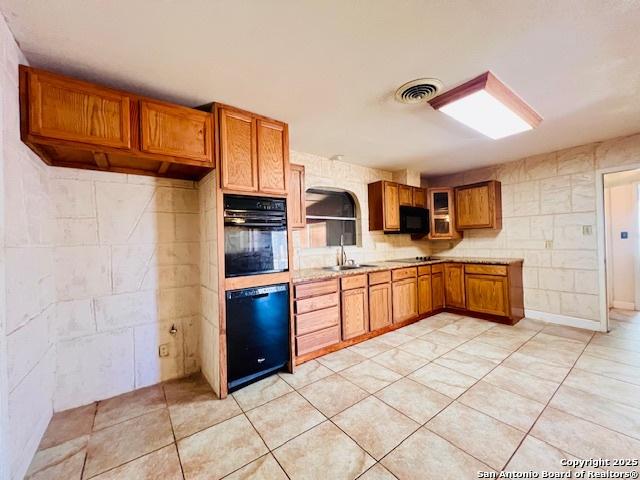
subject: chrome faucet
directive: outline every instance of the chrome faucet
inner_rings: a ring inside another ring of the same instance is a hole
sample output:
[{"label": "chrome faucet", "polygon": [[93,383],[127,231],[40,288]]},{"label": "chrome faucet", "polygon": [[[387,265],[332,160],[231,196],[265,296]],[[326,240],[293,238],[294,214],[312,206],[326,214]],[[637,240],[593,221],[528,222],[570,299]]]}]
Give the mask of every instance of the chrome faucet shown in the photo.
[{"label": "chrome faucet", "polygon": [[347,258],[346,254],[344,250],[344,236],[342,233],[340,236],[340,248],[338,261],[338,265],[341,266],[347,264]]}]

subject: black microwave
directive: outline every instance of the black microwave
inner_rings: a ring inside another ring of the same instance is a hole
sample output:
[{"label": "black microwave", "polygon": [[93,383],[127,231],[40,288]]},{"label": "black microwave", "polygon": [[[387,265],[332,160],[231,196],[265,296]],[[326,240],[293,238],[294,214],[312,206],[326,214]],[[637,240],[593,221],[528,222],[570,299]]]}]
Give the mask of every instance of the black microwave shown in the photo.
[{"label": "black microwave", "polygon": [[400,233],[419,234],[425,234],[429,233],[429,210],[421,207],[400,206]]}]

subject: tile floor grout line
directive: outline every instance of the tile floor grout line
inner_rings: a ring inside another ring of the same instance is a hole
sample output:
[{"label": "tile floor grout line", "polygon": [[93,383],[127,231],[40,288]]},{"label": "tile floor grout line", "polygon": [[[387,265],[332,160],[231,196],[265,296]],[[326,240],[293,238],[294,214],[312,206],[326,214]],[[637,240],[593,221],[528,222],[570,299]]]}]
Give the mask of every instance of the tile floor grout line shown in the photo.
[{"label": "tile floor grout line", "polygon": [[164,384],[161,387],[162,392],[165,403],[167,409],[167,413],[174,441],[173,440],[173,445],[175,449],[177,456],[181,472],[183,479],[186,479],[184,469],[178,446],[175,429],[173,425],[173,421],[171,417],[171,413],[169,407],[169,403],[167,399],[166,390]]},{"label": "tile floor grout line", "polygon": [[85,448],[85,455],[82,468],[80,474],[80,480],[84,480],[84,474],[86,466],[88,459],[88,451],[89,443],[93,434],[94,430],[95,421],[97,414],[99,404],[98,400],[95,404],[92,421],[91,424],[91,428],[87,440],[87,444]]},{"label": "tile floor grout line", "polygon": [[94,478],[105,473],[112,471],[118,468],[122,467],[153,453],[157,452],[162,449],[175,444],[175,441],[170,443],[162,446],[149,451],[132,459],[120,464],[110,467],[103,471],[96,473],[90,477],[82,477],[82,480],[89,480]]},{"label": "tile floor grout line", "polygon": [[[549,405],[571,372],[573,368],[587,347],[591,340],[591,339],[585,343],[579,355],[577,355],[572,365],[562,380],[558,385],[551,396],[549,398],[544,407],[531,425],[530,427],[521,440],[516,448],[500,470],[502,472],[507,467],[509,463],[513,458],[516,453],[520,448],[525,439],[529,436],[531,432],[549,406]],[[578,458],[581,456],[574,455]],[[536,337],[536,334],[532,339]]]},{"label": "tile floor grout line", "polygon": [[[457,402],[460,397],[474,386],[484,379],[488,375],[499,366],[507,359],[512,355],[518,351],[523,346],[534,338],[541,331],[538,331],[527,340],[515,350],[511,352],[509,356],[506,357],[501,361],[493,368],[479,379],[467,388],[464,393],[463,393],[454,399],[446,406],[440,410],[433,416],[423,424],[420,428],[426,428],[430,432],[438,436],[456,448],[479,461],[479,462],[493,470],[493,468],[488,465],[483,461],[479,459],[464,449],[456,445],[449,440],[443,437],[436,432],[433,431],[427,427],[427,423],[428,423],[435,418],[455,402]],[[480,413],[488,416],[495,419],[497,421],[512,428],[516,428],[509,425],[502,421],[488,415],[483,412],[479,412],[478,410],[474,409]],[[399,444],[391,450],[388,454],[381,458],[381,460],[399,447],[408,437]],[[483,332],[463,343],[467,343],[472,340],[485,333]],[[518,446],[514,451],[512,455],[520,448],[521,442]],[[525,432],[523,439],[526,438],[527,434]],[[510,457],[505,466],[507,465],[511,458]],[[499,472],[503,469],[498,469]],[[447,366],[442,368],[448,368]],[[491,330],[488,329],[484,331]],[[450,369],[454,371],[456,370]],[[522,432],[522,430],[518,430]],[[586,349],[586,344],[585,347]],[[522,397],[525,398],[527,397]]]}]

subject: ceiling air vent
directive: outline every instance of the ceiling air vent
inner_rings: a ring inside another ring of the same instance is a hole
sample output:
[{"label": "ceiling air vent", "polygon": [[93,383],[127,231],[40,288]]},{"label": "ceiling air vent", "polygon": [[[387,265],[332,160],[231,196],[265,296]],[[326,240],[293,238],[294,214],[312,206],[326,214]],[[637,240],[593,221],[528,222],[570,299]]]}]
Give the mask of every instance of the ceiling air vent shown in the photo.
[{"label": "ceiling air vent", "polygon": [[432,78],[423,78],[411,81],[404,84],[396,90],[395,97],[397,101],[407,104],[412,104],[425,103],[439,94],[443,87],[442,81]]}]

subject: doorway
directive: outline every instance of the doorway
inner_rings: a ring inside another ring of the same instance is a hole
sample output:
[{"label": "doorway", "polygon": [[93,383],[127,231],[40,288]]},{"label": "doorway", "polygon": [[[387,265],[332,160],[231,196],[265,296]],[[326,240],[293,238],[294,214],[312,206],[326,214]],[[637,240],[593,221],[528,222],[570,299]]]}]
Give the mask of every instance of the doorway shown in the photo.
[{"label": "doorway", "polygon": [[602,300],[606,306],[607,327],[610,328],[612,324],[621,321],[629,321],[640,322],[640,168],[622,171],[603,173],[602,179],[604,230],[604,252],[606,279],[606,294]]}]

